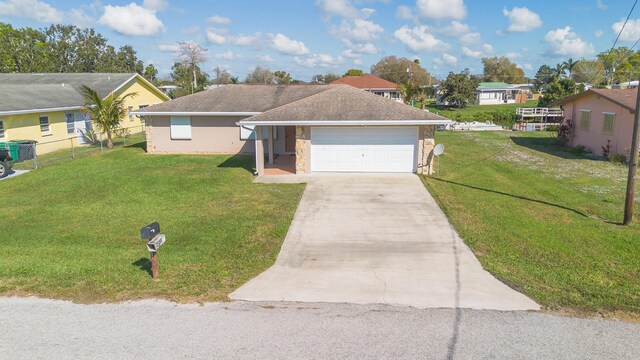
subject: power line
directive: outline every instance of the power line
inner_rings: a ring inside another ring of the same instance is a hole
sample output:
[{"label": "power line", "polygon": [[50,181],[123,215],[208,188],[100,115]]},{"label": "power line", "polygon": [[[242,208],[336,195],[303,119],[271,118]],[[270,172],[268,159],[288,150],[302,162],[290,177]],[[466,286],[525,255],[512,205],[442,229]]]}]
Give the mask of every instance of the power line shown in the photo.
[{"label": "power line", "polygon": [[[633,5],[630,10],[615,40],[606,57],[607,58],[610,56],[616,45],[633,12],[639,0],[635,0]],[[598,73],[601,71],[604,64],[601,64],[598,71],[596,72],[589,83],[592,83],[595,79]]]}]

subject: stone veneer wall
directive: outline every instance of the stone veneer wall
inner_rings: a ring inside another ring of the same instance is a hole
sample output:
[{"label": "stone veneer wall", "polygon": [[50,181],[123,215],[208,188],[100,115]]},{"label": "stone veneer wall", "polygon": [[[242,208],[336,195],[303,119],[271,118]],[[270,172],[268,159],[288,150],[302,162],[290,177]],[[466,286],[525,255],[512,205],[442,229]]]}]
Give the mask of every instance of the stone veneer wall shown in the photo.
[{"label": "stone veneer wall", "polygon": [[435,146],[435,126],[431,125],[426,126],[419,126],[419,137],[420,157],[418,167],[418,173],[428,175],[433,172],[433,150]]},{"label": "stone veneer wall", "polygon": [[153,130],[152,123],[151,119],[147,116],[145,120],[145,125],[146,145],[146,149],[147,153],[154,153],[155,149],[153,141]]},{"label": "stone veneer wall", "polygon": [[309,153],[310,127],[296,126],[295,135],[296,133],[295,157],[296,155],[296,174],[304,174],[308,173],[309,165]]}]

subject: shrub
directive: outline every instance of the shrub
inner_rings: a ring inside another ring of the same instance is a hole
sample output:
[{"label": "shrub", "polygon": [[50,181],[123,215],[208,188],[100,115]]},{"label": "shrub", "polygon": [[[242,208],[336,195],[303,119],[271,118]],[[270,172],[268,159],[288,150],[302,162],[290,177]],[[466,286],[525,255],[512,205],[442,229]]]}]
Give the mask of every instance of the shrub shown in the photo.
[{"label": "shrub", "polygon": [[558,126],[559,125],[550,125],[546,127],[546,131],[551,132],[556,132],[557,134]]},{"label": "shrub", "polygon": [[620,164],[624,164],[626,160],[626,159],[625,155],[614,153],[616,154],[611,154],[608,158],[609,161],[615,163]]},{"label": "shrub", "polygon": [[569,142],[573,129],[573,124],[571,119],[566,119],[561,122],[557,129],[557,138],[559,143],[564,146],[565,145]]},{"label": "shrub", "polygon": [[572,154],[579,155],[583,155],[586,151],[586,150],[585,146],[581,145],[577,145],[569,150]]},{"label": "shrub", "polygon": [[513,110],[501,109],[503,110],[497,110],[493,112],[492,113],[493,120],[495,124],[500,125],[507,128],[512,127],[515,123],[515,118],[513,112]]},{"label": "shrub", "polygon": [[610,140],[607,140],[607,144],[606,145],[601,147],[602,149],[602,155],[605,159],[609,159],[609,157],[611,154],[611,147]]}]

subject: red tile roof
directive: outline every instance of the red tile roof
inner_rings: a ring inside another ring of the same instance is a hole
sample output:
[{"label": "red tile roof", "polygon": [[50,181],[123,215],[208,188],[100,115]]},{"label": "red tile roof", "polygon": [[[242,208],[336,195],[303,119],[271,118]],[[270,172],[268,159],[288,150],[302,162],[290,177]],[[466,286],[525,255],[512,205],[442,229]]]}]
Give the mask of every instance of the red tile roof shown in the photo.
[{"label": "red tile roof", "polygon": [[329,84],[345,84],[361,89],[397,89],[397,84],[373,75],[368,74],[361,76],[346,76],[336,80]]},{"label": "red tile roof", "polygon": [[591,89],[581,93],[559,100],[549,105],[550,106],[554,106],[563,105],[586,95],[593,94],[606,99],[624,107],[633,112],[635,111],[635,106],[637,93],[638,89]]}]

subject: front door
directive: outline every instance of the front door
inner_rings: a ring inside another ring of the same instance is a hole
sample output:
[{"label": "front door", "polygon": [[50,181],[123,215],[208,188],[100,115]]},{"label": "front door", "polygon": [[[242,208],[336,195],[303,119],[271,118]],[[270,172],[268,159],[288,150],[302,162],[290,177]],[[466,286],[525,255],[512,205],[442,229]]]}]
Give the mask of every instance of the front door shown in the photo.
[{"label": "front door", "polygon": [[285,152],[290,153],[294,153],[295,151],[296,138],[295,135],[295,126],[285,126]]}]

